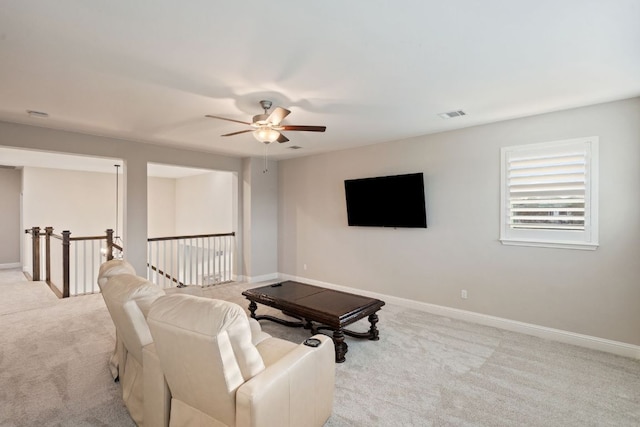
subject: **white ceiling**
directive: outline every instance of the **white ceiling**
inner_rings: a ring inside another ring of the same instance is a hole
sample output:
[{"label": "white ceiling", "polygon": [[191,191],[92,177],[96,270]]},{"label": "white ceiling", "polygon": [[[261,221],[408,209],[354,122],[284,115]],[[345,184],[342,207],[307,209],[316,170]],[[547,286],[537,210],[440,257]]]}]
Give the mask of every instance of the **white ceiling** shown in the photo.
[{"label": "white ceiling", "polygon": [[[270,145],[269,156],[280,159],[370,144],[640,95],[640,0],[459,0],[455,1],[405,0],[398,2],[375,0],[326,1],[316,2],[297,1],[127,0],[99,1],[72,0],[3,0],[0,11],[0,120],[230,154],[237,156],[261,156],[264,148],[249,133],[222,139],[221,134],[244,129],[244,125],[204,118],[207,113],[244,121],[261,112],[258,101],[265,98],[292,111],[285,124],[327,125],[326,133],[288,132],[290,143]],[[444,120],[437,113],[463,109],[467,116]],[[30,118],[25,110],[47,111],[48,119]],[[293,145],[304,147],[298,151],[287,148]]]}]

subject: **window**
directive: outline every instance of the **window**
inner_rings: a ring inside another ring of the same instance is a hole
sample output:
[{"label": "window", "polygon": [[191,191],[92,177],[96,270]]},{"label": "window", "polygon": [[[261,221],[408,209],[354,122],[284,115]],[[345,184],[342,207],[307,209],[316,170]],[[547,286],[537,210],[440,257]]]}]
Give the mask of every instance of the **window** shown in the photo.
[{"label": "window", "polygon": [[585,138],[519,146],[505,147],[501,148],[501,232],[500,239],[503,244],[530,246],[538,246],[594,250],[598,245],[598,137]]}]

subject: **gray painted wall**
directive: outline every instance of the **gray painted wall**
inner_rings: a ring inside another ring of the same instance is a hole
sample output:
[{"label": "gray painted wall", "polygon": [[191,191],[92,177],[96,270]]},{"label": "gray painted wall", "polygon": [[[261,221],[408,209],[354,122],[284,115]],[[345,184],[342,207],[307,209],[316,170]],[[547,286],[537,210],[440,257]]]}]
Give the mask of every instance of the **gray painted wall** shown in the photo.
[{"label": "gray painted wall", "polygon": [[22,171],[17,169],[0,169],[0,265],[7,264],[16,264],[20,263],[20,239],[22,235],[20,220],[20,198],[22,182]]},{"label": "gray painted wall", "polygon": [[[640,344],[640,110],[640,98],[627,100],[514,120],[371,146],[279,162],[279,269],[281,273],[403,298],[450,307],[633,344]],[[500,147],[575,138],[586,136],[600,136],[600,247],[595,251],[505,246],[499,243]],[[428,229],[393,229],[348,227],[343,184],[345,179],[423,171],[425,179]],[[468,290],[468,300],[460,299],[461,289]]]},{"label": "gray painted wall", "polygon": [[253,158],[246,158],[243,162],[244,213],[243,214],[244,228],[244,263],[246,275],[250,281],[263,280],[268,276],[272,277],[277,274],[278,262],[278,163],[269,161],[268,172],[263,173],[264,165],[263,159]]}]

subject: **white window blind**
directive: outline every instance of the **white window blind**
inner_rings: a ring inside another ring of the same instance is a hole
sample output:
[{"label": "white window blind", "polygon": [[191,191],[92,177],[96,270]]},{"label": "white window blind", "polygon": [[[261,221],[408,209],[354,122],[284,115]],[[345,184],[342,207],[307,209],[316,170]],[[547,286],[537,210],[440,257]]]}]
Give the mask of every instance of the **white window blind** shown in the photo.
[{"label": "white window blind", "polygon": [[524,244],[537,246],[576,247],[582,249],[594,249],[597,244],[597,177],[597,137],[582,139],[502,148],[502,219],[501,242],[508,244]]}]

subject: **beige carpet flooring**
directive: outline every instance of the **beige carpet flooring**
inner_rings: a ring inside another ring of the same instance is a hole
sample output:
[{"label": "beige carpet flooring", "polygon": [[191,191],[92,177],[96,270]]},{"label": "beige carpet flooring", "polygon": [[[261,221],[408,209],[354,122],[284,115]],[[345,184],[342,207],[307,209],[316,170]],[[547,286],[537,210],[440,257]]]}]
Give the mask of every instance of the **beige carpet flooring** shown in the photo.
[{"label": "beige carpet flooring", "polygon": [[[334,411],[326,426],[640,426],[640,362],[635,360],[433,315],[388,304],[379,313],[380,340],[376,342],[347,338],[349,349],[345,363],[337,365]],[[0,351],[0,426],[133,426],[119,395],[119,387],[110,378],[106,362],[115,343],[113,326],[100,294],[60,300],[46,296],[36,305],[41,291],[27,281],[4,283],[4,273],[0,270],[0,307],[14,307],[0,312],[2,343]],[[235,301],[246,307],[246,302],[240,294],[247,285],[229,284],[206,289],[190,288],[186,292]],[[273,335],[299,343],[307,336],[307,331],[263,321],[263,329]],[[352,328],[364,331],[368,325],[365,320]],[[24,286],[24,293],[15,293],[16,285]],[[260,307],[257,312],[274,311]]]},{"label": "beige carpet flooring", "polygon": [[118,384],[114,383],[106,364],[115,342],[115,330],[101,296],[97,295],[58,300],[43,282],[28,282],[23,278],[17,282],[7,282],[12,273],[0,269],[0,426],[134,426],[122,402]]}]

